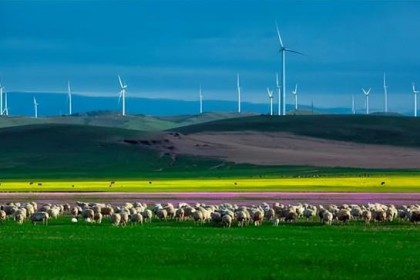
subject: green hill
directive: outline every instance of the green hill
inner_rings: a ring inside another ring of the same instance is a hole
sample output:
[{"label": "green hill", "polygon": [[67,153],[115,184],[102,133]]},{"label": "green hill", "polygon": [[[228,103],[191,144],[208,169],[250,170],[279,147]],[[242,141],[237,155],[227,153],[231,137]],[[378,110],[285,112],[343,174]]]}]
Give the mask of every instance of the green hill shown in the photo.
[{"label": "green hill", "polygon": [[420,118],[388,116],[339,115],[317,115],[307,116],[303,115],[289,116],[267,116],[263,115],[221,120],[172,129],[185,134],[201,132],[230,131],[254,131],[277,132],[289,132],[300,135],[334,140],[373,144],[381,144],[412,147],[420,147]]},{"label": "green hill", "polygon": [[2,150],[0,161],[0,179],[21,178],[52,178],[56,179],[63,178],[134,178],[165,177],[177,172],[185,172],[205,170],[214,165],[218,165],[222,161],[201,159],[192,159],[188,157],[174,158],[170,155],[162,154],[156,151],[137,144],[132,140],[153,138],[154,134],[125,129],[71,125],[64,125],[48,124],[42,125],[20,126],[0,129],[0,143]]}]

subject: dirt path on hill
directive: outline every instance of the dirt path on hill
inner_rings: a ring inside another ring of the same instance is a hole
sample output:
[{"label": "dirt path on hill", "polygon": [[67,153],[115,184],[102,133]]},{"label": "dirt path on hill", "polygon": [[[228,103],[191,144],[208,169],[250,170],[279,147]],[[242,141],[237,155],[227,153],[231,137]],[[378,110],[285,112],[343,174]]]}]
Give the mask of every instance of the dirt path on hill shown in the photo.
[{"label": "dirt path on hill", "polygon": [[420,168],[420,149],[380,145],[362,144],[358,143],[329,140],[295,135],[290,133],[246,132],[217,132],[215,133],[199,133],[187,135],[165,135],[166,139],[172,145],[170,152],[177,154],[185,154],[220,158],[237,163],[246,163],[262,165],[305,165],[331,167],[389,168]]}]

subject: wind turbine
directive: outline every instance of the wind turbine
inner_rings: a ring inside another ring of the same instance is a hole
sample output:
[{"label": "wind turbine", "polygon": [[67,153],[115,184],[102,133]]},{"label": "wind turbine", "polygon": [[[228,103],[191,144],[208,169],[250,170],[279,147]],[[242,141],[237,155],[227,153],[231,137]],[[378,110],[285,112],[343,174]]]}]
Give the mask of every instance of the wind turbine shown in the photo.
[{"label": "wind turbine", "polygon": [[276,28],[279,41],[281,47],[280,50],[282,53],[282,91],[283,96],[282,109],[282,115],[286,115],[286,52],[296,53],[302,55],[304,55],[303,54],[297,51],[295,51],[291,49],[286,48],[283,43],[279,30],[278,26],[276,21]]},{"label": "wind turbine", "polygon": [[412,84],[412,85],[414,97],[414,117],[417,117],[417,94],[420,92],[418,91],[417,91],[415,87],[415,83]]},{"label": "wind turbine", "polygon": [[384,71],[383,88],[384,86],[384,112],[387,113],[388,111],[388,103],[387,92],[387,88],[388,88],[386,84],[386,75]]},{"label": "wind turbine", "polygon": [[356,114],[355,103],[354,95],[352,95],[352,114]]},{"label": "wind turbine", "polygon": [[278,78],[278,73],[276,73],[276,86],[278,93],[278,114],[280,117],[281,113],[281,89]]},{"label": "wind turbine", "polygon": [[3,89],[4,89],[1,83],[0,84],[0,116],[3,115]]},{"label": "wind turbine", "polygon": [[295,85],[295,89],[296,90],[292,91],[293,96],[294,94],[295,100],[295,110],[299,109],[298,108],[298,97],[297,92],[298,94],[297,88],[297,84]]},{"label": "wind turbine", "polygon": [[363,87],[362,90],[366,97],[366,114],[369,114],[369,96],[371,89],[370,87],[369,90],[366,91]]},{"label": "wind turbine", "polygon": [[35,97],[33,97],[34,107],[35,118],[38,118],[38,108],[39,102],[38,104]]},{"label": "wind turbine", "polygon": [[68,80],[68,94],[69,110],[69,115],[72,115],[72,93],[70,83]]},{"label": "wind turbine", "polygon": [[239,72],[237,75],[237,84],[238,100],[238,113],[241,113],[241,92],[240,83]]},{"label": "wind turbine", "polygon": [[122,99],[122,116],[124,116],[126,115],[125,110],[125,101],[127,85],[123,83],[119,75],[118,76],[118,77],[121,89],[119,97],[119,100]]},{"label": "wind turbine", "polygon": [[201,86],[200,84],[199,92],[199,96],[200,110],[200,114],[204,113],[203,112],[203,98]]},{"label": "wind turbine", "polygon": [[272,117],[273,113],[273,91],[269,91],[271,90],[268,88],[267,89],[268,95],[270,103],[270,114]]}]

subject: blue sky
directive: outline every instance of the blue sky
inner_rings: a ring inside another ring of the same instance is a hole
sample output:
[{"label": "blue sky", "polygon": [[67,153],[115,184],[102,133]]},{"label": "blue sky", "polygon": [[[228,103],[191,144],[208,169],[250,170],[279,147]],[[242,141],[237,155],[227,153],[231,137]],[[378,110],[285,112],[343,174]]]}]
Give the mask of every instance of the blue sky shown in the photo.
[{"label": "blue sky", "polygon": [[295,83],[299,83],[299,100],[306,105],[313,102],[320,107],[342,106],[349,107],[352,93],[359,109],[365,105],[361,87],[372,88],[370,103],[372,109],[381,110],[383,106],[382,72],[387,72],[390,110],[396,111],[412,109],[411,81],[417,82],[420,88],[420,1],[219,1],[195,0],[173,1],[168,0],[132,1],[14,1],[0,0],[0,77],[7,91],[65,92],[67,80],[71,81],[74,92],[87,95],[117,95],[119,89],[116,75],[120,74],[128,85],[128,96],[193,100],[198,99],[198,86],[202,85],[204,97],[208,99],[234,100],[236,96],[236,73],[240,72],[243,101],[268,102],[265,88],[274,86],[276,73],[281,71],[281,58],[274,24],[277,19],[285,45],[306,54],[306,56],[287,54],[287,71],[288,103],[293,103],[291,91]]}]

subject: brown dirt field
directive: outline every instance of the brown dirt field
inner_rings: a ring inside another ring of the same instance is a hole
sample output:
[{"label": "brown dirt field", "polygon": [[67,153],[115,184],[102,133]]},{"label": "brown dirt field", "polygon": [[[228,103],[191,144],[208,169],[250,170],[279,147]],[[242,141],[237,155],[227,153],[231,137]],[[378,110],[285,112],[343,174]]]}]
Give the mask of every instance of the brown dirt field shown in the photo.
[{"label": "brown dirt field", "polygon": [[173,145],[170,153],[202,156],[220,158],[237,163],[247,163],[261,165],[304,165],[330,167],[388,168],[395,169],[420,168],[420,149],[381,145],[364,144],[329,140],[295,135],[290,133],[248,132],[221,132],[213,133],[205,132],[193,134],[174,136],[173,134],[164,136]]}]

